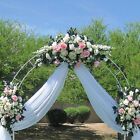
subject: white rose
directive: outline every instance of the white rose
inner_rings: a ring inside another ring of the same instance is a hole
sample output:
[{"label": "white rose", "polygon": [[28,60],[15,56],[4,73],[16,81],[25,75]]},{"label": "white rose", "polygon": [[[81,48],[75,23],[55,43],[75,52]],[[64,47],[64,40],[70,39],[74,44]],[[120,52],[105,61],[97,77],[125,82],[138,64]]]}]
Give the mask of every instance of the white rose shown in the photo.
[{"label": "white rose", "polygon": [[91,48],[92,46],[93,45],[89,42],[86,42],[87,46],[87,48]]},{"label": "white rose", "polygon": [[13,107],[18,105],[18,102],[14,102],[12,103]]},{"label": "white rose", "polygon": [[129,102],[126,98],[123,102],[124,105],[128,105]]},{"label": "white rose", "polygon": [[79,35],[78,34],[74,40],[75,44],[77,41],[77,43],[81,41],[81,39]]},{"label": "white rose", "polygon": [[69,35],[70,34],[66,34],[64,38],[63,39],[64,42],[68,42],[70,38]]},{"label": "white rose", "polygon": [[57,42],[53,42],[52,45],[52,47],[55,47],[57,44]]},{"label": "white rose", "polygon": [[74,52],[70,52],[69,54],[69,58],[72,60],[76,59],[76,54]]},{"label": "white rose", "polygon": [[74,44],[69,44],[69,46],[70,50],[74,50],[75,49]]},{"label": "white rose", "polygon": [[11,110],[11,106],[13,106],[8,102],[7,102],[4,107],[4,109],[8,111]]},{"label": "white rose", "polygon": [[7,96],[6,98],[5,96],[2,101],[3,105],[4,103],[5,105],[8,100]]},{"label": "white rose", "polygon": [[46,58],[49,60],[51,60],[51,58],[49,54],[47,52],[46,54]]}]

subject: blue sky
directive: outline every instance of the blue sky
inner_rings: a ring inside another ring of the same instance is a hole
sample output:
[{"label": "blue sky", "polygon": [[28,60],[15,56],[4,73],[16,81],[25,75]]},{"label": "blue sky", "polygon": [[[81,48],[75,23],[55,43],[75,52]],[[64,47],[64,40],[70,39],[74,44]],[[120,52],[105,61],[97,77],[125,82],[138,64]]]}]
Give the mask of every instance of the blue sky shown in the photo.
[{"label": "blue sky", "polygon": [[110,28],[118,28],[116,27],[122,28],[126,23],[133,22],[140,22],[140,0],[0,0],[0,18],[3,19],[10,19],[15,20],[23,24],[27,25],[27,27],[33,29],[34,32],[42,35],[53,34],[53,35],[59,32],[66,32],[67,29],[72,26],[72,27],[76,27],[81,28],[86,26],[89,25],[92,19],[103,19],[105,24]]}]

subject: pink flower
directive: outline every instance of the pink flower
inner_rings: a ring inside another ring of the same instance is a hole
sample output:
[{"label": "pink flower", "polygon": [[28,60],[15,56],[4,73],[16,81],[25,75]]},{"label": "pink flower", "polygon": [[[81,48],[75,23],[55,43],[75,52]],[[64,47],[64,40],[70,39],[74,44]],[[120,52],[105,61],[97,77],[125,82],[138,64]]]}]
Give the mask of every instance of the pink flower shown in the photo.
[{"label": "pink flower", "polygon": [[122,108],[120,108],[118,112],[120,113],[118,114],[124,114],[125,112],[126,111]]},{"label": "pink flower", "polygon": [[81,56],[82,58],[89,57],[90,53],[88,50],[84,50],[81,54]]},{"label": "pink flower", "polygon": [[61,47],[62,46],[58,45],[54,47],[53,46],[53,50],[57,52],[60,52],[61,48]]},{"label": "pink flower", "polygon": [[100,64],[100,62],[99,61],[95,61],[94,63],[94,67],[98,67]]},{"label": "pink flower", "polygon": [[59,44],[61,49],[66,49],[67,48],[67,44],[66,44],[63,42]]},{"label": "pink flower", "polygon": [[128,95],[127,97],[129,101],[132,101],[133,100],[132,96]]},{"label": "pink flower", "polygon": [[80,49],[84,49],[86,47],[85,43],[81,42],[78,43]]},{"label": "pink flower", "polygon": [[21,115],[19,113],[16,117],[16,119],[18,122],[21,118]]},{"label": "pink flower", "polygon": [[136,125],[139,125],[140,123],[140,118],[136,118],[134,121],[135,126]]},{"label": "pink flower", "polygon": [[60,62],[57,58],[54,62],[55,65],[59,65],[60,63]]},{"label": "pink flower", "polygon": [[12,95],[12,99],[15,103],[18,99],[19,98],[15,95]]}]

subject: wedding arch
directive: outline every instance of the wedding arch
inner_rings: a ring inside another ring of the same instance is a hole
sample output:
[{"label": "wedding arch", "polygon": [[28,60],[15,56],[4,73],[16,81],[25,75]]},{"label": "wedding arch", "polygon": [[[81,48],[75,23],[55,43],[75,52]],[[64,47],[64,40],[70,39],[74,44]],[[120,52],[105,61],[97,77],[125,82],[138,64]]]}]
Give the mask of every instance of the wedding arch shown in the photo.
[{"label": "wedding arch", "polygon": [[[67,74],[69,68],[72,68],[82,84],[90,102],[92,106],[97,114],[102,120],[105,123],[117,132],[124,134],[124,135],[133,134],[132,140],[137,140],[140,138],[139,123],[138,116],[140,112],[136,113],[139,109],[139,104],[135,98],[133,103],[133,94],[140,94],[140,91],[137,89],[129,89],[130,85],[125,75],[118,65],[114,61],[110,59],[109,55],[111,50],[110,46],[94,44],[86,36],[77,34],[76,30],[71,28],[65,36],[59,35],[54,39],[52,38],[48,45],[35,52],[34,56],[25,63],[19,70],[14,77],[10,85],[6,84],[2,95],[0,99],[0,116],[1,120],[0,129],[0,137],[3,140],[11,140],[11,138],[15,139],[14,132],[25,129],[35,124],[42,119],[49,110],[56,100],[60,93],[64,85]],[[41,66],[43,64],[55,64],[57,67],[53,74],[52,74],[44,85],[23,105],[22,98],[18,94],[18,90],[21,86],[28,74],[36,68]],[[107,92],[96,80],[89,70],[89,67],[96,67],[103,61],[110,64],[105,67],[112,75],[116,81],[118,90],[123,93],[123,100],[122,98],[118,104]],[[127,116],[130,113],[129,111],[125,111],[126,106],[129,110],[129,103],[131,106],[134,102],[135,110],[134,115],[133,115]],[[124,89],[124,85],[128,87],[127,89]],[[140,97],[137,95],[139,102]],[[24,75],[20,74],[24,71]],[[131,122],[133,118],[134,123]],[[130,119],[126,119],[126,116]],[[126,125],[123,124],[126,123]]]}]

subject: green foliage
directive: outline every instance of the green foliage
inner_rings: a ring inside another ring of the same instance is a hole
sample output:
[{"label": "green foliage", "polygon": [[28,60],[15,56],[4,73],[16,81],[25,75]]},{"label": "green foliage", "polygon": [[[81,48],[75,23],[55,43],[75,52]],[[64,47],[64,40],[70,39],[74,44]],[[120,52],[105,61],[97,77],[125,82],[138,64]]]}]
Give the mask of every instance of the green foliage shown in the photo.
[{"label": "green foliage", "polygon": [[[103,24],[102,20],[93,20],[90,25],[82,29],[81,32],[87,36],[91,39],[97,44],[103,44],[113,46],[111,59],[115,61],[115,63],[119,65],[126,75],[129,81],[132,86],[140,87],[140,79],[139,81],[140,73],[140,23],[131,23],[125,26],[126,27],[122,30],[119,29],[108,31],[107,26]],[[25,62],[34,54],[31,53],[35,51],[39,48],[47,44],[50,40],[48,36],[37,36],[33,33],[27,30],[20,24],[16,22],[4,21],[0,20],[0,76],[0,80],[7,80],[11,81],[14,75]],[[70,70],[68,76],[66,80],[65,86],[58,100],[58,101],[63,102],[81,104],[88,101],[87,97],[81,84],[76,76],[72,70]],[[55,69],[53,66],[44,66],[37,69],[32,72],[23,83],[22,88],[24,91],[24,95],[28,97],[32,96],[32,94],[36,92],[48,78],[52,74]],[[117,92],[116,81],[106,68],[106,64],[102,63],[99,68],[93,68],[92,73],[98,81],[113,97],[117,97]],[[125,82],[123,79],[123,83]]]},{"label": "green foliage", "polygon": [[78,116],[78,112],[77,108],[73,107],[69,107],[64,110],[66,112],[67,116],[67,122],[71,123],[72,124],[75,122]]},{"label": "green foliage", "polygon": [[65,111],[60,109],[54,109],[50,110],[47,114],[47,115],[49,122],[51,125],[56,127],[60,125],[61,124],[65,123],[67,119],[67,115]]},{"label": "green foliage", "polygon": [[78,121],[82,123],[83,123],[89,118],[90,114],[90,108],[87,106],[80,106],[77,108],[78,112]]}]

